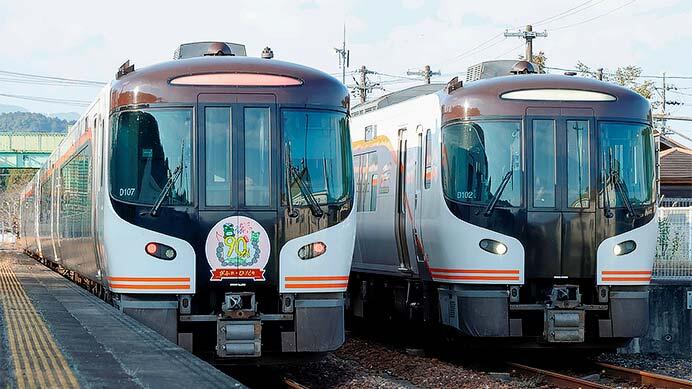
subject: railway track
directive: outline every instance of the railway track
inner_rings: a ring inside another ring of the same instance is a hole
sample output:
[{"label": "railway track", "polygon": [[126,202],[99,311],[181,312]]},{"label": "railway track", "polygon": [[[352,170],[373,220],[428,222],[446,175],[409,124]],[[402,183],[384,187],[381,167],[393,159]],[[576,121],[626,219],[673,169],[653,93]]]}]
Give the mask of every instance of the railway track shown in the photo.
[{"label": "railway track", "polygon": [[692,389],[692,381],[683,380],[678,378],[645,371],[596,362],[593,367],[596,372],[587,376],[577,377],[571,375],[517,363],[508,363],[514,373],[518,373],[531,376],[538,376],[547,384],[563,388],[598,389],[611,388],[622,385],[612,385],[611,383],[613,378],[626,381],[630,385],[638,387],[667,388],[676,388]]}]

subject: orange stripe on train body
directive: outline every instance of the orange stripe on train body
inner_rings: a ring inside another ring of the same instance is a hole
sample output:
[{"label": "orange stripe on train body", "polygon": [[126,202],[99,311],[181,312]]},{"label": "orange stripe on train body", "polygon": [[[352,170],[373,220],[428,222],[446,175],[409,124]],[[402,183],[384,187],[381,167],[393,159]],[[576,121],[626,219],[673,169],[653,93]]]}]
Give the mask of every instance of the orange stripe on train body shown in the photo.
[{"label": "orange stripe on train body", "polygon": [[347,288],[348,283],[327,283],[319,284],[321,283],[299,284],[293,284],[287,283],[284,288],[291,289],[308,289],[331,288]]},{"label": "orange stripe on train body", "polygon": [[520,270],[512,269],[503,270],[497,269],[457,269],[435,268],[428,268],[433,273],[456,273],[479,274],[520,274]]},{"label": "orange stripe on train body", "polygon": [[107,280],[112,281],[120,281],[141,282],[190,282],[190,277],[106,277]]},{"label": "orange stripe on train body", "polygon": [[484,276],[456,275],[452,275],[432,274],[433,279],[457,280],[480,281],[519,281],[521,277],[517,276]]},{"label": "orange stripe on train body", "polygon": [[286,276],[284,281],[341,281],[348,281],[349,276]]},{"label": "orange stripe on train body", "polygon": [[151,284],[110,284],[111,289],[123,289],[160,290],[178,290],[182,289],[186,290],[191,288],[189,284],[163,284],[159,285]]},{"label": "orange stripe on train body", "polygon": [[602,275],[651,275],[653,271],[641,270],[604,270],[603,272],[602,270]]},{"label": "orange stripe on train body", "polygon": [[602,277],[602,281],[619,282],[639,282],[643,281],[647,282],[651,281],[652,277],[648,276],[650,277]]}]

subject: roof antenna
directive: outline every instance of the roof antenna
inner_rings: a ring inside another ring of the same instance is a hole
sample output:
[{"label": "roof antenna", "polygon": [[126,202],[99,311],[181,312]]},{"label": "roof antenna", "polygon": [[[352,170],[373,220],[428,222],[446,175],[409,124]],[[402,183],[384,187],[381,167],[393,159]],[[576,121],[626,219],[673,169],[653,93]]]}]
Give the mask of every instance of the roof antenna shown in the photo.
[{"label": "roof antenna", "polygon": [[115,78],[118,79],[132,72],[134,72],[135,68],[134,64],[130,65],[130,61],[129,59],[119,67]]},{"label": "roof antenna", "polygon": [[264,59],[272,59],[274,56],[274,54],[271,48],[267,46],[267,47],[264,48],[261,54],[261,58]]}]

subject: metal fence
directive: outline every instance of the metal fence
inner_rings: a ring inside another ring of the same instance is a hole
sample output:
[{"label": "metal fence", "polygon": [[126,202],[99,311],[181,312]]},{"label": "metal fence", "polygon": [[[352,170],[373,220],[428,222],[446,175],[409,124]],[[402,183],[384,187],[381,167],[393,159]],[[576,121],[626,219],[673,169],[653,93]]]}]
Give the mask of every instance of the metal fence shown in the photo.
[{"label": "metal fence", "polygon": [[656,258],[654,263],[653,278],[664,280],[692,280],[692,198],[664,198],[659,209],[658,222],[659,232],[657,240]]}]

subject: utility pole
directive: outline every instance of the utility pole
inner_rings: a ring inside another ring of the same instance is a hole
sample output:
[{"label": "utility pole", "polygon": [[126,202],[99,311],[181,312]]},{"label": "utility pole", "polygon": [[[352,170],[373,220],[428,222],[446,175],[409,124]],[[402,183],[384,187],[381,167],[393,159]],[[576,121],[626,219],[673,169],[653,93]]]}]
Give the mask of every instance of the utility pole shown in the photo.
[{"label": "utility pole", "polygon": [[547,31],[539,32],[534,32],[531,25],[527,25],[525,30],[516,32],[509,32],[507,29],[504,34],[505,37],[517,37],[522,38],[526,40],[526,44],[525,59],[529,62],[533,62],[532,46],[532,42],[534,38],[541,37],[547,37]]},{"label": "utility pole", "polygon": [[374,74],[375,72],[367,69],[365,65],[360,68],[356,72],[360,74],[359,81],[354,78],[356,86],[354,87],[355,91],[360,98],[360,102],[363,103],[367,100],[367,95],[375,89],[382,89],[379,83],[371,83],[366,75],[370,74]]},{"label": "utility pole", "polygon": [[346,70],[350,65],[350,50],[346,50],[346,28],[345,23],[343,29],[343,33],[342,48],[334,48],[334,49],[339,57],[339,66],[342,70],[342,83],[345,84],[345,76]]},{"label": "utility pole", "polygon": [[431,78],[431,76],[436,75],[440,75],[442,74],[438,71],[436,72],[432,72],[430,67],[429,65],[425,65],[422,71],[407,71],[407,75],[409,75],[422,76],[426,84],[430,84]]},{"label": "utility pole", "polygon": [[597,71],[597,79],[601,81],[603,80],[603,71],[604,69],[602,68],[598,68]]}]

